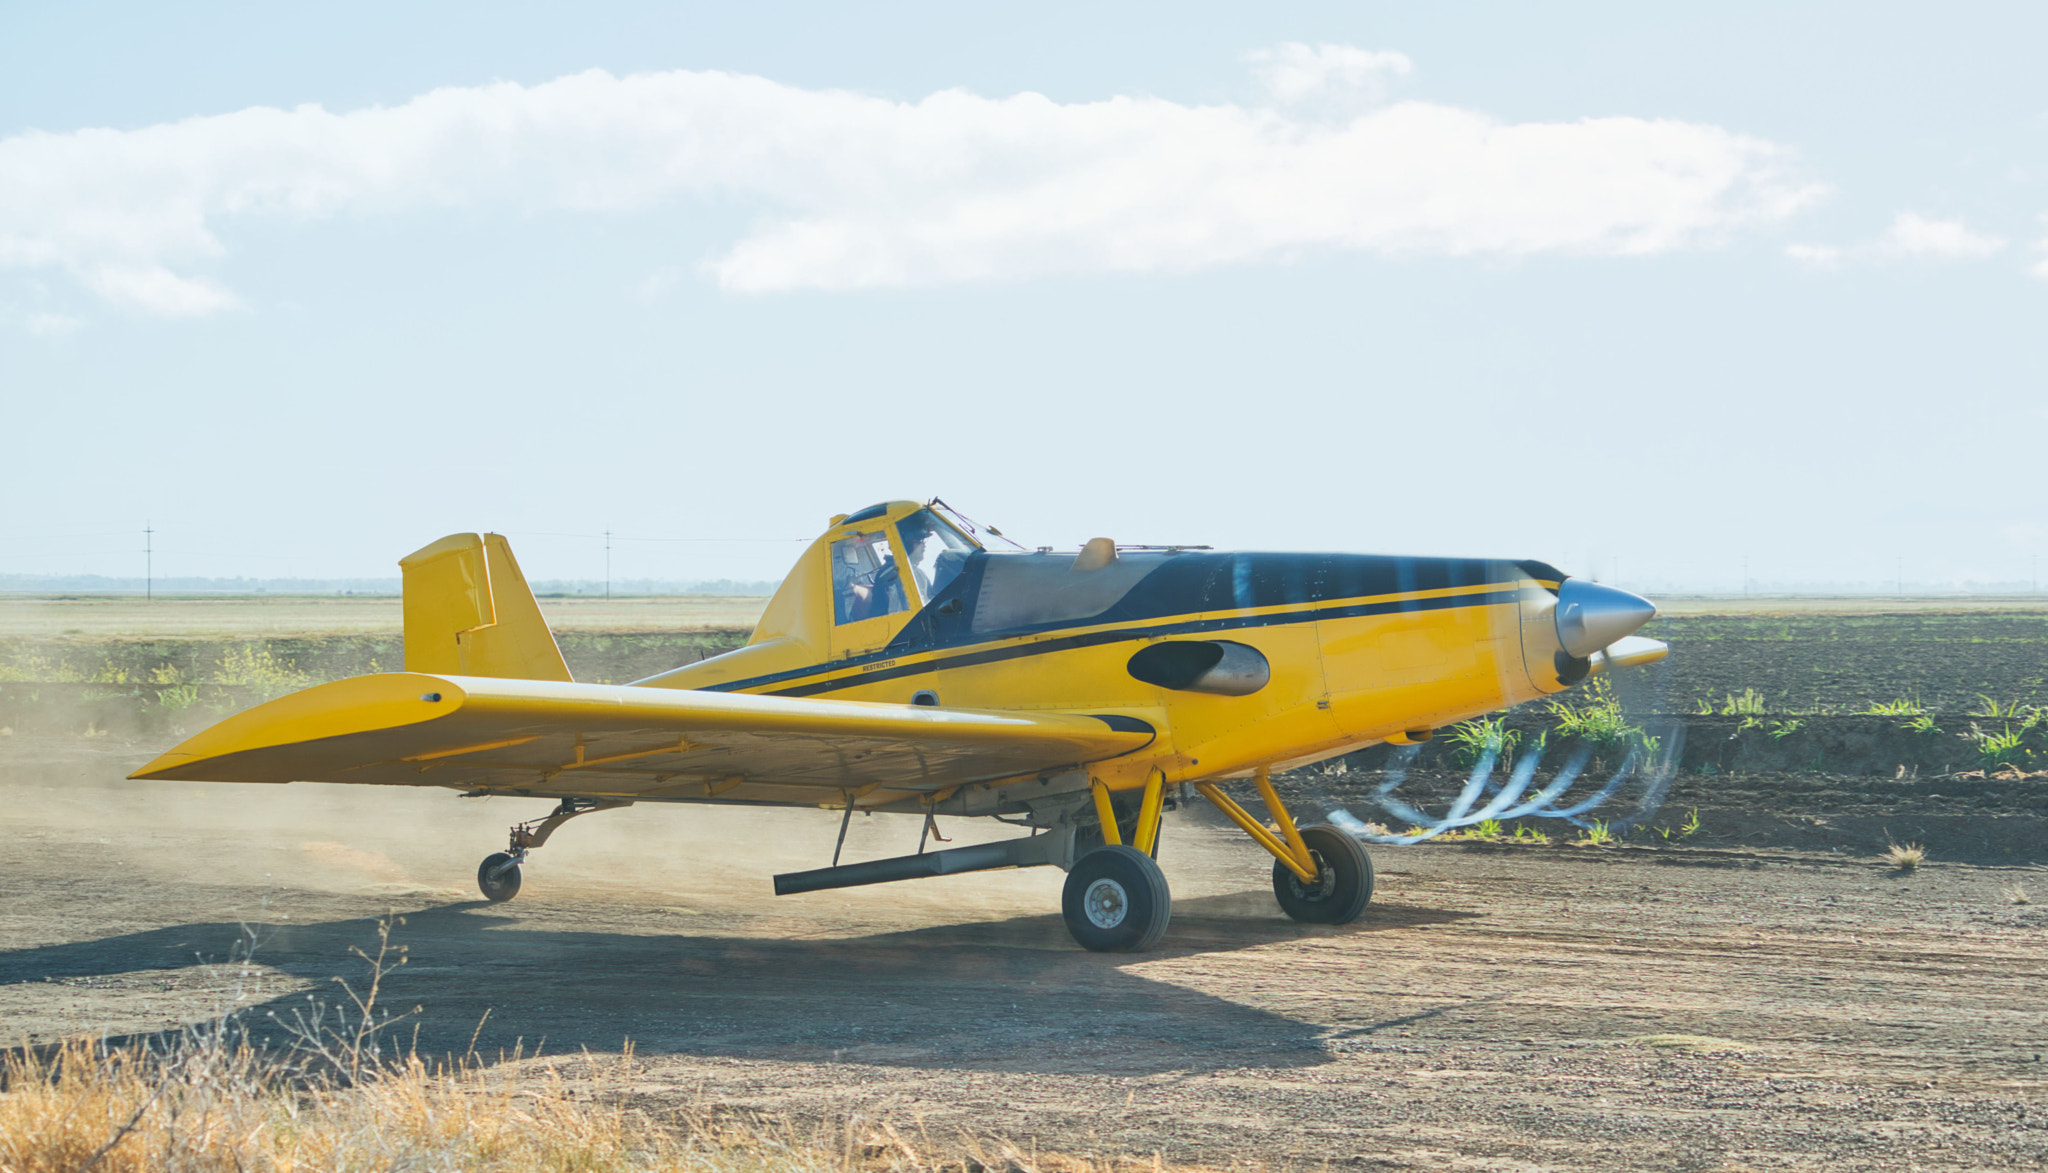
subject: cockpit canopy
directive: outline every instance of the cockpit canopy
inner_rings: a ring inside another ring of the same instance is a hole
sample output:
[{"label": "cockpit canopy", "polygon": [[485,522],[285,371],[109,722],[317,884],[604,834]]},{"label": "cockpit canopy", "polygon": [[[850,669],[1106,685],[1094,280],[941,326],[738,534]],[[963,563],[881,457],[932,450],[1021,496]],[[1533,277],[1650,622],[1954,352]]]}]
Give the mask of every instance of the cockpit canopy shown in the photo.
[{"label": "cockpit canopy", "polygon": [[[927,506],[898,519],[895,528],[901,547],[892,546],[887,528],[865,529],[836,539],[829,545],[835,625],[843,625],[895,614],[912,608],[896,553],[900,549],[920,606],[929,602],[952,582],[981,545]],[[839,524],[852,525],[886,516],[888,506],[877,506],[846,517]]]}]

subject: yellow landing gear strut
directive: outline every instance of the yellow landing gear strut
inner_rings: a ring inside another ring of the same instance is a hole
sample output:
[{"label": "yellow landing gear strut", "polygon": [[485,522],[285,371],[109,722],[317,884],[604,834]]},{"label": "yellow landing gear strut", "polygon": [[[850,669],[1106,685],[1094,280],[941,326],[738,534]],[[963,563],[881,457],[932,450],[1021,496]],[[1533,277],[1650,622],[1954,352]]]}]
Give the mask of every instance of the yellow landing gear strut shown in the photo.
[{"label": "yellow landing gear strut", "polygon": [[[1131,846],[1149,856],[1155,856],[1163,807],[1165,781],[1163,773],[1155,768],[1147,778]],[[1109,791],[1100,780],[1092,782],[1091,790],[1105,845],[1116,846],[1122,843],[1121,832]]]},{"label": "yellow landing gear strut", "polygon": [[[1196,782],[1194,788],[1275,857],[1273,880],[1276,898],[1289,917],[1305,923],[1340,924],[1355,920],[1369,901],[1374,884],[1373,866],[1361,843],[1346,832],[1325,823],[1299,829],[1272,785],[1268,767],[1261,766],[1254,772],[1254,783],[1278,831],[1268,828],[1212,782]],[[1098,805],[1105,799],[1098,793]]]}]

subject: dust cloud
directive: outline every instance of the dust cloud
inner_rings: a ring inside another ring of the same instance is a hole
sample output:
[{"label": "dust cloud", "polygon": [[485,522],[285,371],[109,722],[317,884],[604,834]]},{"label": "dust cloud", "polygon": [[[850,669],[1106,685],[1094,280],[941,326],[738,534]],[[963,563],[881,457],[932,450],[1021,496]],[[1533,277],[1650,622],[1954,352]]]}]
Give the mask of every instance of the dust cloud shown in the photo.
[{"label": "dust cloud", "polygon": [[[146,882],[202,883],[251,895],[272,888],[441,902],[476,901],[475,870],[485,855],[502,850],[511,824],[546,816],[555,800],[511,797],[465,798],[445,789],[301,783],[275,785],[127,780],[124,776],[167,746],[91,737],[0,736],[0,833],[103,845],[110,862]],[[836,935],[883,931],[910,923],[948,923],[1056,911],[1061,875],[1054,868],[997,873],[974,885],[896,885],[768,899],[774,873],[825,866],[831,859],[840,811],[641,802],[582,816],[561,827],[526,863],[519,906],[556,897],[604,900],[692,915],[745,906],[772,920],[780,907],[805,920],[804,935],[818,936],[817,905],[831,906]],[[921,821],[916,815],[855,815],[848,829],[843,859],[850,861],[915,852]],[[1022,833],[999,824],[941,818],[938,827],[958,846]]]}]

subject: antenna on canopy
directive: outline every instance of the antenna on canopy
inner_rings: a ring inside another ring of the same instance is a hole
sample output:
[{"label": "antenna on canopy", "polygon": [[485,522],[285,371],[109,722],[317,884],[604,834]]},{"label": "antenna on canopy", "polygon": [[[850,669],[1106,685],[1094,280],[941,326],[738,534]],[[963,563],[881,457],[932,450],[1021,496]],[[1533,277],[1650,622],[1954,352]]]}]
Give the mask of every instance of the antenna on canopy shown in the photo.
[{"label": "antenna on canopy", "polygon": [[1000,539],[1021,552],[1028,552],[1026,548],[992,526],[980,526],[940,498],[934,497],[928,503],[928,507],[942,512],[948,519],[961,528],[971,536],[977,536],[983,532]]}]

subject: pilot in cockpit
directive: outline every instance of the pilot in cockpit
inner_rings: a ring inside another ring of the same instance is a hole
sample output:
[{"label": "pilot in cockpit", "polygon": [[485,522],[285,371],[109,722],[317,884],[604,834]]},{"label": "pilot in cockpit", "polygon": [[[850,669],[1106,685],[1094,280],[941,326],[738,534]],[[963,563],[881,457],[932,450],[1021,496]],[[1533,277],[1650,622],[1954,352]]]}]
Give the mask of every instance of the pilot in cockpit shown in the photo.
[{"label": "pilot in cockpit", "polygon": [[[846,624],[896,613],[908,609],[908,600],[898,565],[886,531],[851,535],[833,542],[831,549],[836,624]],[[904,517],[896,526],[921,600],[928,603],[958,575],[978,546],[927,508]]]},{"label": "pilot in cockpit", "polygon": [[833,542],[832,556],[836,624],[846,624],[887,615],[907,609],[907,601],[886,531],[858,534]]}]

